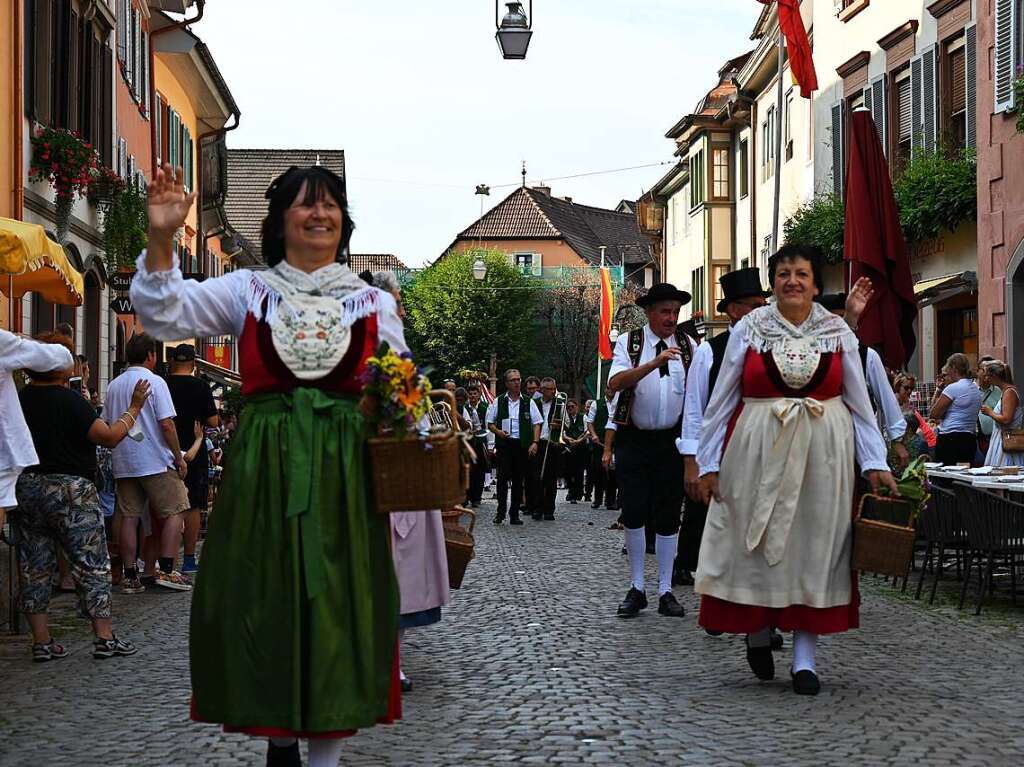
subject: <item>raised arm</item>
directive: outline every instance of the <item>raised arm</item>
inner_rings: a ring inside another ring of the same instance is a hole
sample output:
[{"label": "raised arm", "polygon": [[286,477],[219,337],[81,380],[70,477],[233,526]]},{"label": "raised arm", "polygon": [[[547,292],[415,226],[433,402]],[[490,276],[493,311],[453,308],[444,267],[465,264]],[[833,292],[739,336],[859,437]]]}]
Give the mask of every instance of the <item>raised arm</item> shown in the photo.
[{"label": "raised arm", "polygon": [[23,338],[0,328],[0,369],[10,370],[27,369],[42,373],[50,371],[71,368],[74,364],[74,358],[67,348],[59,344],[45,344]]}]

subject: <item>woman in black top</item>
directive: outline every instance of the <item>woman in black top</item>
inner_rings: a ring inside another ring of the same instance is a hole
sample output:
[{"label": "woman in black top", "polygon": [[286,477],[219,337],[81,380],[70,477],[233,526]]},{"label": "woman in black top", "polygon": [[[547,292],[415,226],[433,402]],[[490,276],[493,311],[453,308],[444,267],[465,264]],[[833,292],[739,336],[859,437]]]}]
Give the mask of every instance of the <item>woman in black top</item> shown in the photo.
[{"label": "woman in black top", "polygon": [[[110,426],[98,417],[89,402],[67,385],[74,368],[44,373],[25,371],[31,380],[19,397],[40,463],[23,471],[16,488],[18,506],[11,514],[12,529],[17,541],[22,584],[21,609],[27,614],[33,637],[33,660],[40,662],[67,656],[67,650],[53,640],[49,632],[47,612],[59,545],[70,564],[83,611],[92,621],[95,637],[93,655],[96,659],[136,653],[134,644],[113,634],[110,609],[110,566],[96,484],[96,446],[114,447],[126,436],[149,396],[149,383],[142,381],[136,386],[129,410]],[[45,343],[59,343],[71,348],[70,341],[58,333],[46,333],[36,338]]]}]

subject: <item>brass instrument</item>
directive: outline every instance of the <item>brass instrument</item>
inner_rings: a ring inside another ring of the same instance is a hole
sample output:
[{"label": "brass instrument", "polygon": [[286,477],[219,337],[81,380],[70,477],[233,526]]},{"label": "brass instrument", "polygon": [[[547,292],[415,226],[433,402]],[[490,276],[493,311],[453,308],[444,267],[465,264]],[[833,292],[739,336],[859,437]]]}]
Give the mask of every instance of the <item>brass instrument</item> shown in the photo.
[{"label": "brass instrument", "polygon": [[558,435],[557,444],[561,446],[565,446],[564,437],[564,421],[568,397],[566,393],[562,392],[557,392],[554,396],[549,422],[549,434],[542,463],[541,476],[543,476],[545,470],[548,453],[552,441],[552,436],[551,432],[555,428],[553,424],[558,421]]}]

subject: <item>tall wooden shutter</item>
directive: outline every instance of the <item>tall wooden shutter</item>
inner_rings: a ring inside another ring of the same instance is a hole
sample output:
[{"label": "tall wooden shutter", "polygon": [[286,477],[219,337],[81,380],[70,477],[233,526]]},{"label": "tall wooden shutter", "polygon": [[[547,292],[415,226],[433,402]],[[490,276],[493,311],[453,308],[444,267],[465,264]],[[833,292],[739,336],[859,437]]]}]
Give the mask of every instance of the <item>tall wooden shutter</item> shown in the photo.
[{"label": "tall wooden shutter", "polygon": [[842,99],[832,106],[831,118],[833,185],[835,195],[839,200],[844,200],[845,180],[845,134],[844,105]]},{"label": "tall wooden shutter", "polygon": [[1021,0],[995,0],[995,13],[994,79],[995,95],[995,104],[994,109],[996,113],[1013,110],[1015,106],[1013,87],[1015,76],[1015,64],[1017,56],[1016,46],[1019,33],[1017,29],[1018,20],[1015,6]]},{"label": "tall wooden shutter", "polygon": [[112,85],[115,66],[115,54],[109,45],[98,45],[94,46],[101,56],[102,90],[101,107],[99,111],[99,124],[97,132],[97,144],[100,149],[101,160],[105,166],[110,167],[112,160],[112,151],[114,136],[114,93]]},{"label": "tall wooden shutter", "polygon": [[125,62],[127,57],[127,31],[129,27],[128,16],[128,5],[127,0],[118,0],[117,9],[117,28],[116,32],[117,42],[117,55],[119,61]]},{"label": "tall wooden shutter", "polygon": [[922,62],[922,106],[924,147],[926,151],[931,152],[935,151],[937,144],[937,96],[938,92],[937,67],[938,46],[934,45],[924,52]]},{"label": "tall wooden shutter", "polygon": [[882,146],[884,154],[888,157],[889,151],[889,120],[888,97],[887,79],[886,75],[881,75],[875,79],[865,91],[865,95],[871,93],[871,111]]},{"label": "tall wooden shutter", "polygon": [[33,0],[32,37],[32,76],[33,86],[32,115],[36,121],[44,125],[50,125],[52,120],[52,82],[53,64],[52,60],[53,42],[53,0]]},{"label": "tall wooden shutter", "polygon": [[155,100],[155,107],[153,111],[155,141],[156,155],[155,161],[158,168],[162,165],[162,111],[163,107],[160,95],[157,92]]},{"label": "tall wooden shutter", "polygon": [[912,149],[917,150],[924,146],[924,127],[923,104],[921,96],[923,88],[923,55],[918,55],[913,58],[910,65],[911,73],[910,83],[911,105],[911,133]]},{"label": "tall wooden shutter", "polygon": [[965,29],[965,72],[966,94],[965,111],[966,129],[965,133],[966,139],[965,144],[968,149],[976,148],[977,142],[977,29],[976,24],[972,22]]},{"label": "tall wooden shutter", "polygon": [[[81,24],[78,14],[69,7],[68,23],[65,40],[67,69],[66,74],[66,92],[65,123],[67,128],[74,131],[81,131],[85,126],[80,103],[83,77],[89,69],[82,66],[80,46],[81,34]],[[88,80],[83,84],[88,88]]]}]

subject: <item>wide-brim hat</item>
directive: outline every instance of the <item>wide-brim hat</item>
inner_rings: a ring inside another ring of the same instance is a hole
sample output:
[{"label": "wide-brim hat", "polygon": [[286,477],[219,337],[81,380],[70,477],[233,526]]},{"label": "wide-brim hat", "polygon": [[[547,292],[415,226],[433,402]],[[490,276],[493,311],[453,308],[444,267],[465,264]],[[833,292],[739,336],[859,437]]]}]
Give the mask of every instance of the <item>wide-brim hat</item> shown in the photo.
[{"label": "wide-brim hat", "polygon": [[645,295],[636,299],[636,305],[645,308],[655,303],[662,301],[677,301],[684,305],[691,301],[691,295],[685,291],[677,289],[675,286],[669,283],[658,283],[651,287]]},{"label": "wide-brim hat", "polygon": [[766,291],[761,284],[760,270],[754,266],[725,273],[719,280],[724,296],[717,304],[716,311],[721,314],[725,312],[726,305],[733,301],[754,296],[767,297],[771,295],[771,291]]}]

